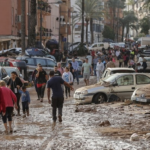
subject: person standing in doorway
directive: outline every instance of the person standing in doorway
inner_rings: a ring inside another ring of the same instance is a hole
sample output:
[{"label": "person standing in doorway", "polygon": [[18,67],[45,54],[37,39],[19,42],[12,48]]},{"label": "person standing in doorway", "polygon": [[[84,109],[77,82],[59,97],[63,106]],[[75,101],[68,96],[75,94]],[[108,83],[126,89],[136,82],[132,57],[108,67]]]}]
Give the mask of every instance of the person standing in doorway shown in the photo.
[{"label": "person standing in doorway", "polygon": [[37,75],[36,73],[37,82],[37,86],[38,96],[40,99],[42,103],[43,101],[44,95],[46,83],[48,78],[46,73],[43,69],[41,65],[39,65]]},{"label": "person standing in doorway", "polygon": [[96,70],[97,78],[97,82],[99,82],[104,70],[104,65],[102,61],[101,60],[100,58],[97,63]]},{"label": "person standing in doorway", "polygon": [[77,86],[79,83],[79,79],[78,75],[79,65],[77,61],[76,62],[75,58],[72,58],[72,66],[74,70],[74,76],[77,80]]},{"label": "person standing in doorway", "polygon": [[88,57],[87,59],[86,57],[85,62],[82,67],[82,72],[84,80],[84,81],[87,87],[89,85],[89,81],[90,75],[93,75],[93,69],[91,65],[91,64],[88,63]]},{"label": "person standing in doorway", "polygon": [[17,115],[20,116],[20,95],[19,90],[23,85],[19,77],[17,77],[17,73],[16,72],[12,72],[11,75],[11,77],[7,84],[7,85],[12,91],[16,96],[17,98],[17,103],[18,111],[17,109],[18,113]]},{"label": "person standing in doorway", "polygon": [[[54,75],[54,71],[50,71],[50,79],[47,84],[47,95],[49,104],[50,104],[53,106],[52,107],[53,121],[55,124],[57,119],[56,115],[57,107],[58,109],[58,114],[59,122],[62,122],[62,110],[64,101],[64,97],[61,85],[64,84],[64,85],[69,87],[72,90],[74,90],[73,87],[66,82],[60,77],[55,77]],[[52,98],[52,104],[51,103],[51,100],[50,95],[51,95],[50,91],[51,91],[50,89],[52,89],[52,92],[53,93]]]},{"label": "person standing in doorway", "polygon": [[[65,71],[62,76],[62,79],[66,82],[71,85],[73,85],[73,76],[71,72],[70,73],[68,66],[67,68],[66,66]],[[70,88],[67,86],[65,86],[66,100],[68,97],[68,93],[70,98]]]}]

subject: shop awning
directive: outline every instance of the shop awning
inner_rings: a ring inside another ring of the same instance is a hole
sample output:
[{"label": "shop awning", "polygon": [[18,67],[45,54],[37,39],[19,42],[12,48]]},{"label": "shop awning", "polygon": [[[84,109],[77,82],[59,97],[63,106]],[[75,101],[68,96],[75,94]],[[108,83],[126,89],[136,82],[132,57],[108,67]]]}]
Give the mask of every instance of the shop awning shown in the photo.
[{"label": "shop awning", "polygon": [[10,41],[12,39],[0,39],[0,42]]}]

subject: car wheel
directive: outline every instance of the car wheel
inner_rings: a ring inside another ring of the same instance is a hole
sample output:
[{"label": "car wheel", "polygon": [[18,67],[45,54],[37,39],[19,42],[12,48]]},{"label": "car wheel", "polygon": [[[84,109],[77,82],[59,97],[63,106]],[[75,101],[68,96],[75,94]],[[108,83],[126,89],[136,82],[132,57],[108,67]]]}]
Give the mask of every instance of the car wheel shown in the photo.
[{"label": "car wheel", "polygon": [[93,100],[95,104],[100,104],[106,102],[107,100],[105,95],[101,93],[97,94],[94,98],[94,100]]}]

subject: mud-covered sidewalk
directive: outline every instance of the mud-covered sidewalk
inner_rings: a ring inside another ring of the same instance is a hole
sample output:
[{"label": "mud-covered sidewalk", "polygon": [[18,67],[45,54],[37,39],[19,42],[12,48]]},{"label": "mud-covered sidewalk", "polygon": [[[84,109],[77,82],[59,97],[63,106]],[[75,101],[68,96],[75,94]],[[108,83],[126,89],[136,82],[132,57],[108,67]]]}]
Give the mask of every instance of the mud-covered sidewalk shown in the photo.
[{"label": "mud-covered sidewalk", "polygon": [[[0,119],[0,150],[46,150],[110,150],[150,150],[150,139],[146,139],[145,135],[150,132],[150,114],[144,114],[150,110],[150,105],[131,104],[128,102],[124,103],[122,102],[108,103],[97,105],[92,104],[90,105],[83,105],[76,107],[73,103],[72,97],[71,99],[65,101],[63,112],[63,122],[61,123],[57,122],[55,126],[53,125],[50,105],[48,103],[45,95],[44,103],[38,102],[33,88],[30,92],[32,101],[30,105],[30,117],[24,118],[15,116],[13,124],[14,129],[14,133],[7,135],[3,135],[4,128]],[[130,141],[130,137],[133,133],[137,133],[139,136],[139,141]],[[83,83],[78,86],[79,87],[83,85]],[[92,80],[95,82],[95,79]],[[74,87],[77,88],[77,86]]]}]

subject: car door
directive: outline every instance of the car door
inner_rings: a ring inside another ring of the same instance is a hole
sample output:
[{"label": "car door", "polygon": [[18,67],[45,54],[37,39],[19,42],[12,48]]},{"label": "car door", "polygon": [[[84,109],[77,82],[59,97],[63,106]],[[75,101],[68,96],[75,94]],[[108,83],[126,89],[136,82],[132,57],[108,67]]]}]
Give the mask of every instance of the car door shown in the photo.
[{"label": "car door", "polygon": [[146,70],[150,70],[150,57],[145,57],[147,65],[147,66]]},{"label": "car door", "polygon": [[136,84],[136,89],[148,84],[150,84],[150,77],[146,75],[142,74],[139,74],[135,75],[136,82],[135,80]]},{"label": "car door", "polygon": [[116,80],[117,86],[112,86],[111,89],[111,93],[116,95],[122,99],[129,98],[131,98],[131,96],[133,92],[135,89],[135,83],[134,76],[132,75],[126,75],[122,76],[117,79]]},{"label": "car door", "polygon": [[53,61],[48,59],[45,61],[47,62],[47,66],[46,71],[48,75],[50,71],[53,70],[56,65],[57,64]]}]

